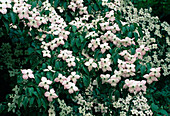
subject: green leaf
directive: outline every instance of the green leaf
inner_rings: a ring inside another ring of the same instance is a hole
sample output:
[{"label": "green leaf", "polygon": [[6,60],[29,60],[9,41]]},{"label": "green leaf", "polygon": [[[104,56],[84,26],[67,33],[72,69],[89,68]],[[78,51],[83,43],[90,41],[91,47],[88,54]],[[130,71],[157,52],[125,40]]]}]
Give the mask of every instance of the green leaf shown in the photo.
[{"label": "green leaf", "polygon": [[126,28],[124,27],[122,27],[122,31],[124,35],[126,32]]},{"label": "green leaf", "polygon": [[35,90],[33,93],[37,98],[39,98],[38,94]]},{"label": "green leaf", "polygon": [[77,47],[80,47],[81,45],[80,39],[78,38],[77,37],[76,42]]},{"label": "green leaf", "polygon": [[81,44],[84,40],[83,35],[82,37],[80,34],[79,38],[80,37]]},{"label": "green leaf", "polygon": [[2,104],[0,104],[0,113],[2,113],[6,108],[6,106]]},{"label": "green leaf", "polygon": [[89,75],[89,71],[87,70],[88,69],[83,66],[83,71],[84,69],[85,73]]},{"label": "green leaf", "polygon": [[32,106],[34,102],[35,98],[33,97],[31,97],[29,101],[29,105]]},{"label": "green leaf", "polygon": [[76,26],[72,25],[72,31],[75,32],[76,32],[77,28]]},{"label": "green leaf", "polygon": [[134,31],[135,29],[135,27],[132,23],[130,26],[130,31]]},{"label": "green leaf", "polygon": [[147,67],[147,74],[148,72],[149,74],[151,67],[150,63],[146,63]]},{"label": "green leaf", "polygon": [[75,46],[72,47],[72,48],[75,53],[77,53],[79,51],[77,47]]},{"label": "green leaf", "polygon": [[135,52],[135,48],[131,48],[130,51],[131,49],[131,54],[134,55],[136,51]]},{"label": "green leaf", "polygon": [[20,103],[23,101],[24,95],[21,95],[18,100],[18,107],[20,108],[23,104]]},{"label": "green leaf", "polygon": [[42,6],[42,1],[38,1],[39,8],[40,7]]},{"label": "green leaf", "polygon": [[31,88],[28,88],[29,96],[33,96],[32,95],[34,91],[34,88],[33,87],[29,87]]},{"label": "green leaf", "polygon": [[39,107],[41,107],[42,101],[41,103],[41,99],[37,99],[38,108]]},{"label": "green leaf", "polygon": [[90,83],[90,78],[87,76],[83,76],[83,83],[85,87],[88,87]]},{"label": "green leaf", "polygon": [[142,66],[139,64],[137,64],[135,69],[136,69],[137,72],[140,68]]},{"label": "green leaf", "polygon": [[35,1],[33,2],[32,3],[31,9],[33,9],[35,6],[36,8],[37,2]]},{"label": "green leaf", "polygon": [[91,13],[92,9],[92,8],[89,4],[88,8],[88,12]]},{"label": "green leaf", "polygon": [[2,20],[4,24],[7,31],[8,34],[9,32],[9,25],[7,21]]},{"label": "green leaf", "polygon": [[49,79],[53,79],[53,75],[52,72],[47,72],[46,77]]},{"label": "green leaf", "polygon": [[136,42],[138,39],[138,35],[135,31],[134,33],[135,39]]},{"label": "green leaf", "polygon": [[10,12],[11,19],[13,24],[15,24],[16,20],[16,14],[12,12]]},{"label": "green leaf", "polygon": [[55,67],[56,69],[60,69],[60,62],[58,61],[55,62]]},{"label": "green leaf", "polygon": [[30,47],[28,49],[28,53],[29,55],[34,52],[34,48]]},{"label": "green leaf", "polygon": [[95,4],[94,3],[94,8],[97,12],[99,10],[98,6]]},{"label": "green leaf", "polygon": [[131,38],[132,38],[132,32],[128,32],[128,37]]},{"label": "green leaf", "polygon": [[70,22],[71,21],[71,17],[67,14],[66,15],[66,21]]},{"label": "green leaf", "polygon": [[151,105],[151,109],[154,111],[156,111],[160,108],[158,106],[153,103]]},{"label": "green leaf", "polygon": [[117,89],[114,93],[115,94],[115,98],[117,101],[119,97],[120,99],[120,93]]},{"label": "green leaf", "polygon": [[164,115],[168,116],[168,114],[166,110],[162,109],[160,109],[159,112]]},{"label": "green leaf", "polygon": [[25,109],[26,109],[28,102],[28,97],[25,96],[23,102],[22,101],[24,108]]},{"label": "green leaf", "polygon": [[114,61],[113,59],[115,65],[116,64],[117,64],[119,56],[117,53],[114,57]]},{"label": "green leaf", "polygon": [[46,111],[47,107],[47,104],[44,100],[44,99],[41,98],[41,100],[42,104]]},{"label": "green leaf", "polygon": [[6,14],[2,16],[7,20],[8,20],[8,15]]},{"label": "green leaf", "polygon": [[68,8],[67,7],[67,2],[64,2],[63,5],[64,9]]},{"label": "green leaf", "polygon": [[146,70],[146,68],[143,64],[141,67],[141,74],[144,75]]},{"label": "green leaf", "polygon": [[75,39],[73,38],[72,37],[71,43],[71,47],[73,47],[75,43]]},{"label": "green leaf", "polygon": [[58,5],[58,0],[55,0],[54,3],[54,4],[55,9]]}]

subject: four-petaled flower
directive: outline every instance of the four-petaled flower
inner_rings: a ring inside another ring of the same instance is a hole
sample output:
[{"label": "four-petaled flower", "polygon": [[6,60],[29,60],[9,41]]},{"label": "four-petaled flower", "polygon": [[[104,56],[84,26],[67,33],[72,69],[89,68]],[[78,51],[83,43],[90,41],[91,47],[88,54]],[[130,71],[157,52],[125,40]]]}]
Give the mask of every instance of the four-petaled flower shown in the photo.
[{"label": "four-petaled flower", "polygon": [[33,78],[34,78],[34,75],[32,73],[34,72],[30,69],[21,69],[21,71],[23,75],[23,77],[22,75],[23,79],[28,79],[28,77]]},{"label": "four-petaled flower", "polygon": [[50,103],[53,99],[58,97],[57,94],[56,94],[54,89],[50,89],[50,93],[49,91],[45,92],[44,96],[45,95],[47,98],[48,96],[48,101],[50,101]]},{"label": "four-petaled flower", "polygon": [[52,84],[52,81],[49,80],[48,81],[46,77],[42,77],[41,79],[42,83],[41,81],[38,86],[43,87],[48,90],[49,89],[49,85]]}]

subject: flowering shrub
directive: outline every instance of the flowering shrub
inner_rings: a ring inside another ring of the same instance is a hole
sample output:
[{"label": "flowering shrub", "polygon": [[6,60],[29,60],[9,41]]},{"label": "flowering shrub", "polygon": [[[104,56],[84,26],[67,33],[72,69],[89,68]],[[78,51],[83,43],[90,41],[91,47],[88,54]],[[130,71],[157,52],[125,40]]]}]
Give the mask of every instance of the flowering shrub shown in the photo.
[{"label": "flowering shrub", "polygon": [[[137,14],[137,10],[129,3],[125,1],[115,0],[111,1],[107,0],[100,0],[92,1],[88,0],[54,1],[43,1],[33,2],[26,0],[0,0],[0,16],[3,28],[7,29],[3,31],[6,35],[18,32],[22,37],[21,41],[23,45],[27,44],[28,59],[25,66],[20,66],[20,71],[16,78],[16,87],[12,90],[16,93],[7,95],[7,102],[0,104],[0,113],[16,113],[18,116],[23,114],[28,115],[32,114],[39,115],[55,115],[68,116],[81,115],[85,116],[102,115],[106,116],[117,115],[123,116],[130,115],[168,115],[165,107],[159,107],[151,96],[154,87],[162,77],[168,75],[161,64],[157,65],[159,59],[153,55],[158,51],[154,50],[164,45],[167,50],[169,45],[169,40],[164,41],[160,40],[162,32],[168,39],[169,31],[169,25],[165,22],[161,24],[157,18],[158,23],[156,28],[160,29],[160,25],[165,25],[161,32],[151,27],[147,27],[148,23],[144,19],[144,24],[138,21],[143,19],[140,15],[142,11]],[[128,12],[129,4],[134,11],[135,16],[130,16]],[[146,19],[151,15],[147,11]],[[163,53],[160,57],[167,53],[161,49]],[[169,56],[167,55],[167,63]],[[151,57],[155,58],[152,61]],[[12,39],[16,38],[11,36]]]}]

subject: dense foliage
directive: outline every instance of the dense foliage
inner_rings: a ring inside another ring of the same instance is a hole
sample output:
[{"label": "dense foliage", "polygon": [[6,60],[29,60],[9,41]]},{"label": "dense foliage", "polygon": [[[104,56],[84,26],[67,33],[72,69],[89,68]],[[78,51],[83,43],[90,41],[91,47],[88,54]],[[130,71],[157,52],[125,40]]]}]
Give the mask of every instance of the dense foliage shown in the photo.
[{"label": "dense foliage", "polygon": [[170,53],[169,44],[170,28],[168,22],[161,22],[158,17],[152,16],[152,8],[149,7],[145,9],[141,8],[135,8],[133,4],[126,0],[66,0],[52,0],[46,1],[30,0],[0,0],[0,18],[1,22],[0,32],[0,36],[2,43],[0,43],[1,65],[0,69],[2,76],[0,92],[2,98],[0,102],[0,114],[5,115],[48,115],[53,116],[57,115],[64,116],[118,116],[135,115],[148,116],[152,115],[157,116],[168,116],[169,110],[169,72]]}]

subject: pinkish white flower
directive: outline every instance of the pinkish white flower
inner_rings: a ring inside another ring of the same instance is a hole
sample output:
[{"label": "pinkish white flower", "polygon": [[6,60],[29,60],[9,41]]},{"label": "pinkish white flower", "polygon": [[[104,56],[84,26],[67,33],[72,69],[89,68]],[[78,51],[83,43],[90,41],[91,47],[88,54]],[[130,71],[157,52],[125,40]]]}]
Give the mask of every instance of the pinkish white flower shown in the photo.
[{"label": "pinkish white flower", "polygon": [[73,82],[74,83],[76,84],[78,78],[79,80],[80,76],[75,73],[77,72],[71,72],[71,75],[67,78],[70,78]]},{"label": "pinkish white flower", "polygon": [[23,77],[22,75],[23,79],[34,78],[33,71],[30,69],[21,69],[21,71],[23,75]]},{"label": "pinkish white flower", "polygon": [[64,83],[62,82],[65,81],[67,78],[61,74],[59,72],[58,77],[57,77],[53,80],[56,82]]},{"label": "pinkish white flower", "polygon": [[41,81],[38,86],[43,87],[48,90],[49,89],[49,85],[52,84],[52,81],[49,80],[48,81],[46,77],[42,77],[41,79],[42,83]]},{"label": "pinkish white flower", "polygon": [[96,40],[94,39],[91,40],[91,43],[88,44],[88,48],[91,48],[93,52],[94,50],[95,52],[95,50],[98,46],[99,44],[100,46],[100,39],[98,37]]},{"label": "pinkish white flower", "polygon": [[109,45],[107,44],[109,43],[105,43],[100,45],[101,51],[103,53],[107,50],[111,49]]},{"label": "pinkish white flower", "polygon": [[71,94],[74,92],[80,90],[76,87],[78,86],[75,86],[75,84],[70,82],[69,85],[71,86],[67,89],[70,89],[67,91]]},{"label": "pinkish white flower", "polygon": [[44,95],[47,97],[48,97],[48,101],[50,101],[50,102],[54,99],[58,97],[57,94],[56,94],[54,89],[50,89],[50,92],[47,91],[47,93],[46,91]]},{"label": "pinkish white flower", "polygon": [[97,68],[97,64],[93,61],[95,60],[91,58],[91,59],[88,60],[90,61],[85,62],[85,66],[88,66],[88,70],[91,71],[93,67],[94,68]]},{"label": "pinkish white flower", "polygon": [[110,77],[110,74],[105,74],[107,75],[101,74],[100,76],[102,80],[102,84],[106,83]]}]

